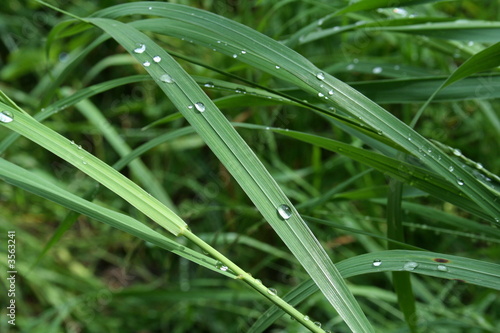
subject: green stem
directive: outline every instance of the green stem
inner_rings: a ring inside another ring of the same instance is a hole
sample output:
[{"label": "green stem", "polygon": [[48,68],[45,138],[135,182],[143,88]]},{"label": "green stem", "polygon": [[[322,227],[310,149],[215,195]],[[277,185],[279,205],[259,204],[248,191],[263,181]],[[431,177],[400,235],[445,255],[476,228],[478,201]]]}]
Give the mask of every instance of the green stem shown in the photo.
[{"label": "green stem", "polygon": [[198,246],[209,255],[221,262],[225,266],[236,274],[238,279],[242,280],[252,288],[257,291],[296,320],[306,327],[312,332],[319,333],[325,333],[324,330],[295,308],[286,302],[280,297],[268,288],[259,280],[255,278],[249,273],[245,271],[221,253],[187,229],[181,234]]}]

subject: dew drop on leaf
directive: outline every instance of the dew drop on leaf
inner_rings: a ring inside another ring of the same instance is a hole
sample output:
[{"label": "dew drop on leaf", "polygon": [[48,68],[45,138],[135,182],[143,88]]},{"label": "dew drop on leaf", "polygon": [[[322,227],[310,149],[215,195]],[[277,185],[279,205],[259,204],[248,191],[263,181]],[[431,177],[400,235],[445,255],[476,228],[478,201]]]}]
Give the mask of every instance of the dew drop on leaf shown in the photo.
[{"label": "dew drop on leaf", "polygon": [[146,50],[146,45],[144,44],[138,44],[138,47],[133,50],[134,53],[141,54]]},{"label": "dew drop on leaf", "polygon": [[405,263],[403,267],[404,270],[409,271],[413,271],[414,269],[418,267],[418,263],[411,261],[406,263]]},{"label": "dew drop on leaf", "polygon": [[437,266],[437,270],[444,272],[447,272],[448,270],[447,266],[440,264],[442,265],[439,265]]},{"label": "dew drop on leaf", "polygon": [[198,103],[195,103],[195,108],[200,112],[204,112],[205,110],[206,109],[204,104],[200,102],[196,102]]},{"label": "dew drop on leaf", "polygon": [[268,288],[267,292],[269,292],[267,293],[273,296],[277,296],[277,290],[273,288]]},{"label": "dew drop on leaf", "polygon": [[290,207],[287,205],[283,204],[279,206],[278,205],[277,212],[279,217],[283,220],[288,220],[292,215],[292,211]]},{"label": "dew drop on leaf", "polygon": [[10,111],[5,110],[5,111],[0,112],[0,122],[5,123],[9,123],[13,121],[14,119],[14,117]]},{"label": "dew drop on leaf", "polygon": [[382,72],[383,71],[382,67],[374,67],[372,70],[372,71],[374,74],[378,74]]},{"label": "dew drop on leaf", "polygon": [[222,263],[223,262],[217,261],[216,264],[216,268],[222,271],[227,271],[228,269],[229,268]]},{"label": "dew drop on leaf", "polygon": [[324,80],[325,78],[325,77],[324,73],[320,72],[316,74],[316,78],[320,80]]},{"label": "dew drop on leaf", "polygon": [[164,74],[160,76],[160,81],[167,83],[173,83],[174,81],[174,80],[171,76],[167,74]]},{"label": "dew drop on leaf", "polygon": [[378,259],[375,259],[374,261],[373,259],[372,266],[377,267],[381,266],[382,265],[382,261]]},{"label": "dew drop on leaf", "polygon": [[161,61],[161,57],[157,55],[158,56],[154,56],[153,59],[153,60],[155,63],[159,63]]}]

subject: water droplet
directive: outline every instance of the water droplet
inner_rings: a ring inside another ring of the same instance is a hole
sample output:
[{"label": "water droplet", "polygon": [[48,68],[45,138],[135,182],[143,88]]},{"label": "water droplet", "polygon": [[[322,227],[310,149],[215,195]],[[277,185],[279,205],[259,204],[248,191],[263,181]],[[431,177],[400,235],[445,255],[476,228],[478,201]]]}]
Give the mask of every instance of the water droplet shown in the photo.
[{"label": "water droplet", "polygon": [[463,184],[464,186],[464,181],[462,179],[458,178],[457,177],[457,181],[456,179],[458,185],[462,186]]},{"label": "water droplet", "polygon": [[476,166],[477,169],[479,170],[483,169],[483,165],[481,163],[477,163]]},{"label": "water droplet", "polygon": [[242,88],[237,88],[236,87],[235,92],[241,94],[246,94],[246,90]]},{"label": "water droplet", "polygon": [[309,321],[310,320],[309,316],[306,315],[302,318],[306,321]]},{"label": "water droplet", "polygon": [[382,265],[382,261],[378,259],[374,259],[376,260],[373,260],[372,264],[374,267],[378,267]]},{"label": "water droplet", "polygon": [[239,56],[237,54],[233,54],[232,56],[233,58],[237,58]]},{"label": "water droplet", "polygon": [[78,150],[82,150],[82,146],[80,145],[78,145],[77,148]]},{"label": "water droplet", "polygon": [[453,154],[456,156],[461,156],[462,154],[460,149],[453,149]]},{"label": "water droplet", "polygon": [[267,292],[269,292],[267,293],[273,296],[277,296],[277,290],[273,288],[268,288]]},{"label": "water droplet", "polygon": [[414,269],[418,267],[418,263],[411,261],[406,263],[405,263],[403,267],[404,270],[409,271],[413,271]]},{"label": "water droplet", "polygon": [[333,95],[334,94],[334,90],[332,89],[331,88],[328,92],[329,95]]},{"label": "water droplet", "polygon": [[322,324],[318,321],[315,321],[314,323],[316,326],[321,328]]},{"label": "water droplet", "polygon": [[325,77],[324,73],[320,72],[316,74],[316,78],[320,80],[324,80],[325,78]]},{"label": "water droplet", "polygon": [[453,166],[449,166],[448,170],[451,172],[455,171],[454,170],[454,167]]},{"label": "water droplet", "polygon": [[149,67],[151,63],[149,61],[145,61],[144,63],[143,61],[143,66],[148,67]]},{"label": "water droplet", "polygon": [[447,272],[448,270],[447,266],[441,264],[437,266],[437,270],[444,272]]},{"label": "water droplet", "polygon": [[1,112],[0,113],[0,121],[4,123],[8,123],[12,122],[14,118],[11,112],[6,110]]},{"label": "water droplet", "polygon": [[214,88],[214,84],[212,82],[208,82],[204,84],[204,87],[210,88]]},{"label": "water droplet", "polygon": [[188,108],[191,109],[193,108],[193,105],[188,105]]},{"label": "water droplet", "polygon": [[374,74],[378,74],[382,72],[383,71],[382,67],[381,67],[377,66],[379,67],[374,67],[372,70],[372,71]]},{"label": "water droplet", "polygon": [[83,161],[82,162],[83,165],[87,165],[87,162]]},{"label": "water droplet", "polygon": [[470,41],[466,44],[470,47],[474,45],[474,41]]},{"label": "water droplet", "polygon": [[152,10],[152,9],[151,5],[149,8],[148,6],[148,10]]},{"label": "water droplet", "polygon": [[259,279],[255,279],[255,281],[254,279],[255,283],[260,284],[262,284],[262,281]]},{"label": "water droplet", "polygon": [[200,112],[204,112],[205,110],[206,109],[204,104],[200,102],[196,102],[198,103],[195,103],[195,108]]},{"label": "water droplet", "polygon": [[280,66],[276,65],[275,67],[276,69],[280,69]]},{"label": "water droplet", "polygon": [[324,23],[324,18],[322,18],[318,20],[317,25],[320,26]]},{"label": "water droplet", "polygon": [[222,263],[223,262],[217,261],[216,264],[216,268],[222,271],[227,271],[228,269],[229,268]]},{"label": "water droplet", "polygon": [[354,69],[355,65],[354,64],[350,64],[347,66],[346,67],[347,70],[351,70]]},{"label": "water droplet", "polygon": [[174,81],[174,80],[171,76],[167,74],[164,74],[160,76],[160,81],[167,83],[173,83]]},{"label": "water droplet", "polygon": [[153,60],[155,63],[159,63],[161,61],[161,57],[157,55],[158,56],[154,56],[153,59]]},{"label": "water droplet", "polygon": [[319,98],[320,97],[324,97],[324,94],[320,92],[321,93],[318,93]]},{"label": "water droplet", "polygon": [[277,212],[279,216],[282,220],[288,220],[292,215],[292,209],[287,205],[283,204],[279,206],[278,205]]},{"label": "water droplet", "polygon": [[399,8],[394,8],[393,11],[396,14],[403,16],[407,16],[408,14],[408,13],[405,9]]},{"label": "water droplet", "polygon": [[134,53],[141,54],[146,50],[146,45],[144,44],[138,44],[138,47],[133,50]]},{"label": "water droplet", "polygon": [[241,54],[245,54],[248,52],[245,50],[243,50],[242,49]]}]

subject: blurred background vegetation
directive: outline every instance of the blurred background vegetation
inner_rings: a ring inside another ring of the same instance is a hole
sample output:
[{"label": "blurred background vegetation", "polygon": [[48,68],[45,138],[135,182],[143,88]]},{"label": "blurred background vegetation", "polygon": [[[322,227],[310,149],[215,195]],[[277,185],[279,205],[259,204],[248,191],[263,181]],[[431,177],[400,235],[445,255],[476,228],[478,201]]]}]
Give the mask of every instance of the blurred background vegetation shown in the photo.
[{"label": "blurred background vegetation", "polygon": [[[61,222],[69,215],[66,209],[0,181],[0,246],[4,257],[6,230],[17,230],[17,265],[23,274],[18,276],[18,325],[14,328],[6,326],[3,302],[0,332],[244,332],[269,304],[243,286],[210,272],[124,233],[81,216],[38,263],[37,259]],[[144,155],[143,160],[169,194],[181,215],[196,231],[247,270],[283,294],[308,277],[234,181],[198,136],[192,133],[162,145]],[[385,176],[347,158],[272,133],[238,129],[295,204],[300,204],[340,186],[322,205],[306,207],[301,213],[380,235],[385,231]],[[431,40],[414,35],[389,33],[347,32],[307,43],[298,42],[292,47],[316,65],[347,83],[386,78],[423,75],[447,75],[471,55],[450,41]],[[55,43],[47,55],[44,44],[53,26],[67,18],[34,2],[5,0],[0,13],[0,88],[31,114],[41,109],[40,82],[50,82],[49,72],[67,59],[67,55],[91,42],[89,34]],[[493,332],[500,327],[498,292],[453,281],[419,276],[413,278],[421,319],[428,332]],[[499,110],[499,101],[443,101],[431,104],[417,125],[418,133],[461,150],[463,154],[498,175],[500,168],[498,133],[484,110]],[[304,26],[345,5],[346,1],[171,1],[211,11],[251,27],[278,40],[285,41]],[[123,86],[91,99],[133,148],[169,130],[187,126],[182,118],[142,131],[143,127],[177,110],[151,82]],[[450,253],[498,263],[500,252],[498,240],[463,232],[409,208],[404,217],[410,243],[434,252]],[[360,147],[364,144],[318,115],[290,105],[276,104],[248,105],[229,102],[222,110],[230,120],[316,133]],[[22,137],[1,156],[54,182],[81,196],[95,184],[79,171]],[[387,275],[373,274],[349,279],[368,317],[385,332],[404,332],[404,325]],[[143,72],[140,65],[132,65],[118,56],[124,52],[111,39],[90,54],[63,84],[74,91],[96,83]],[[45,124],[73,140],[110,165],[119,158],[100,133],[72,106],[46,120]],[[193,58],[199,62],[274,89],[289,88],[284,83],[235,60],[184,41],[171,38],[161,41],[167,50]],[[335,262],[360,254],[386,248],[383,241],[317,224],[309,224]],[[474,0],[412,6],[405,10],[419,17],[454,17],[458,19],[499,20],[499,1]],[[338,333],[348,331],[318,293],[299,307]],[[61,0],[49,2],[80,17],[125,1],[99,1]],[[414,191],[406,200],[465,218],[476,218],[454,206]],[[108,190],[101,190],[95,202],[124,212],[143,222],[146,218]],[[342,26],[358,21],[402,15],[390,9],[341,16],[329,25]],[[420,103],[393,103],[382,106],[409,124]],[[205,67],[179,59],[189,74],[219,79],[228,78]],[[269,332],[303,332],[303,328],[284,317]],[[228,98],[236,93],[232,91],[207,90],[211,98]],[[1,127],[0,140],[10,133]],[[382,73],[372,71],[380,65]]]}]

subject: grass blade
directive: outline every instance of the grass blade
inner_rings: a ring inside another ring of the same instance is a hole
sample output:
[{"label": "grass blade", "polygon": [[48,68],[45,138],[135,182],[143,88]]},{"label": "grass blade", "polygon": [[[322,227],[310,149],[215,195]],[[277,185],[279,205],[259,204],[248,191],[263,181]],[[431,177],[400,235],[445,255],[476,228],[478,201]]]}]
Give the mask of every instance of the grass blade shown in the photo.
[{"label": "grass blade", "polygon": [[[198,132],[212,150],[240,184],[263,215],[280,236],[318,285],[325,296],[354,331],[371,332],[372,328],[333,264],[298,213],[252,151],[241,138],[227,120],[218,110],[214,103],[209,99],[190,76],[161,48],[148,37],[130,26],[113,20],[96,18],[88,18],[87,20],[103,29],[115,39],[139,61],[186,118]],[[155,62],[157,56],[162,61]]]}]

